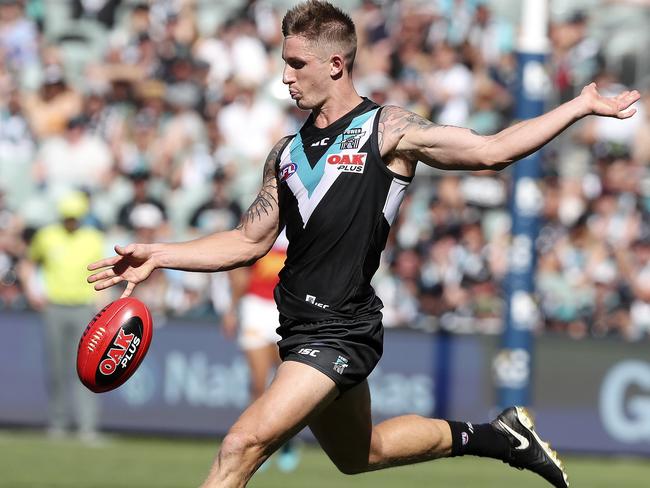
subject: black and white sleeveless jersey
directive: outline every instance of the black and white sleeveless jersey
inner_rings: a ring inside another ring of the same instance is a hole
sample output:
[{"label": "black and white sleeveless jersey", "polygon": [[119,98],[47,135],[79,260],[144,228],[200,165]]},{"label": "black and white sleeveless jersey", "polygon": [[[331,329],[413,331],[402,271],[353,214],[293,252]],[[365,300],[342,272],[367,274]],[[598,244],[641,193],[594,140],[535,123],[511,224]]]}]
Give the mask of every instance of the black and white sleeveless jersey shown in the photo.
[{"label": "black and white sleeveless jersey", "polygon": [[289,240],[285,265],[280,274],[280,281],[274,292],[280,314],[287,319],[305,322],[313,322],[331,319],[351,319],[381,310],[382,304],[369,283],[378,267],[381,253],[410,179],[391,172],[380,157],[377,138],[380,106],[365,98],[356,108],[326,128],[316,128],[311,116],[297,134],[288,140],[278,158],[280,214]]}]

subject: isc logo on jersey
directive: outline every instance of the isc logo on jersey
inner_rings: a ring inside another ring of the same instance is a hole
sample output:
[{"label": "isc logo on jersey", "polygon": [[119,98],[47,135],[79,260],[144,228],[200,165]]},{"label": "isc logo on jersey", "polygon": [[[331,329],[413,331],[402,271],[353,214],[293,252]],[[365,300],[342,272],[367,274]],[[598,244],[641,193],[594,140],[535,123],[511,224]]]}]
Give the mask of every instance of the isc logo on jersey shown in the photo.
[{"label": "isc logo on jersey", "polygon": [[344,154],[338,153],[340,154],[331,154],[327,159],[328,164],[335,165],[338,172],[363,173],[364,170],[367,153],[362,153]]}]

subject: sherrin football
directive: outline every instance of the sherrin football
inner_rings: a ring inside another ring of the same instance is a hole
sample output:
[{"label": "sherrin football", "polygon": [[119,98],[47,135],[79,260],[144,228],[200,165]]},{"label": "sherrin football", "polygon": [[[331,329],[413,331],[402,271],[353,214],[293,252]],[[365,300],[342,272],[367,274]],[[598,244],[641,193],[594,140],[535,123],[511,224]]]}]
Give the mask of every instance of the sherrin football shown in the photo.
[{"label": "sherrin football", "polygon": [[152,338],[152,319],[148,309],[141,301],[127,296],[112,302],[95,315],[86,328],[80,340],[77,353],[77,373],[82,383],[93,392],[99,393],[112,390],[123,384],[136,370],[144,358]]}]

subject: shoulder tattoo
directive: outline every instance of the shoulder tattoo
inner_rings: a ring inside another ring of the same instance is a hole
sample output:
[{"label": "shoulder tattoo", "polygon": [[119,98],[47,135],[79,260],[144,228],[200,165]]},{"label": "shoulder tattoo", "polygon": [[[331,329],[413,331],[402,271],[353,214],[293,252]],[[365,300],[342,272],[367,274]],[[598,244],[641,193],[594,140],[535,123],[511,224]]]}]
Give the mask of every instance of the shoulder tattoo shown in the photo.
[{"label": "shoulder tattoo", "polygon": [[378,127],[378,139],[380,152],[382,149],[385,140],[399,140],[404,134],[409,129],[425,130],[437,126],[436,124],[414,113],[397,106],[386,106],[381,112]]},{"label": "shoulder tattoo", "polygon": [[[439,125],[403,108],[395,106],[386,106],[381,112],[378,127],[378,139],[380,152],[385,140],[398,140],[404,135],[407,130],[427,130],[435,127],[439,128],[456,127],[448,125]],[[478,135],[475,130],[468,129],[474,134]]]},{"label": "shoulder tattoo", "polygon": [[266,159],[263,171],[262,187],[254,201],[243,215],[237,229],[241,229],[248,224],[257,222],[268,216],[279,207],[278,200],[278,188],[277,159],[281,150],[286,142],[287,138],[282,138],[273,148]]}]

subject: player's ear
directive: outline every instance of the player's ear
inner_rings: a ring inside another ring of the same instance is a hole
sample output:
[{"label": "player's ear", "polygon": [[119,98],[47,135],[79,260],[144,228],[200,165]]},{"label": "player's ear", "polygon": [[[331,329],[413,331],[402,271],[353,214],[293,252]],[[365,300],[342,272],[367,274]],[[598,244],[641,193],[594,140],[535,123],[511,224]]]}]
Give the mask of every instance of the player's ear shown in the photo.
[{"label": "player's ear", "polygon": [[340,54],[335,54],[330,57],[330,76],[335,79],[337,79],[341,77],[343,73],[345,65],[344,59]]}]

